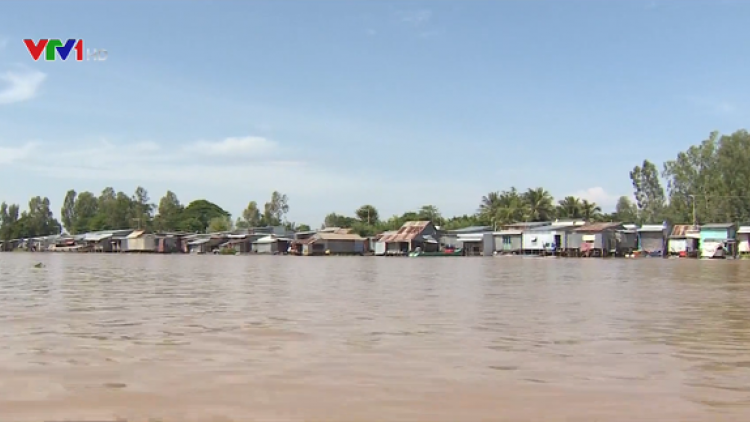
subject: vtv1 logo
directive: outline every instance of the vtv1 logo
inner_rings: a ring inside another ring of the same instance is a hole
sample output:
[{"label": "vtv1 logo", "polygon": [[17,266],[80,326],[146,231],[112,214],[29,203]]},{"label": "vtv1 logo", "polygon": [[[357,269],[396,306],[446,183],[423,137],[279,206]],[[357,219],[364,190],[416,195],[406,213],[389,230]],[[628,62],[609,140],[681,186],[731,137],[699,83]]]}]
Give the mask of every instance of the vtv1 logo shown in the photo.
[{"label": "vtv1 logo", "polygon": [[[62,61],[66,61],[71,55],[71,52],[75,52],[74,57],[76,61],[84,61],[83,39],[69,39],[64,43],[59,39],[41,39],[37,41],[30,39],[23,39],[24,43],[33,60],[38,61],[44,52],[45,61],[55,61],[58,54]],[[86,49],[86,60],[105,61],[108,55],[107,50],[101,49]]]}]

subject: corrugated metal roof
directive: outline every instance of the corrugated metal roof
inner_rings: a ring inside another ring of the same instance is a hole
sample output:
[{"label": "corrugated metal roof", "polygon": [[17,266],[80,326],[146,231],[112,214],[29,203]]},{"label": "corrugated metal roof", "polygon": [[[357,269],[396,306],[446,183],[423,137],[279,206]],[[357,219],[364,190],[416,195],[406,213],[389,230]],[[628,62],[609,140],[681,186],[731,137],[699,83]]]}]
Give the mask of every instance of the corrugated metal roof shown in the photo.
[{"label": "corrugated metal roof", "polygon": [[314,237],[321,240],[366,240],[358,234],[350,233],[317,233]]},{"label": "corrugated metal roof", "polygon": [[616,222],[601,222],[597,223],[593,223],[584,225],[576,228],[574,231],[579,232],[599,232],[610,229],[615,229],[623,227],[622,223]]},{"label": "corrugated metal roof", "polygon": [[87,241],[98,242],[112,237],[114,233],[86,233],[84,236],[83,240]]},{"label": "corrugated metal roof", "polygon": [[139,237],[145,233],[145,231],[143,230],[137,230],[135,231],[134,231],[125,238],[130,239],[134,239]]},{"label": "corrugated metal roof", "polygon": [[661,232],[667,228],[663,225],[643,225],[637,230],[640,232]]},{"label": "corrugated metal roof", "polygon": [[523,231],[521,230],[503,230],[499,231],[493,232],[493,235],[497,236],[500,235],[506,236],[515,235],[522,235]]},{"label": "corrugated metal roof", "polygon": [[194,246],[208,243],[212,239],[208,238],[201,238],[203,239],[199,239],[189,242],[188,245],[190,246]]},{"label": "corrugated metal roof", "polygon": [[736,225],[733,223],[712,223],[708,224],[705,224],[700,227],[702,229],[706,228],[707,229],[724,229],[733,227]]},{"label": "corrugated metal roof", "polygon": [[512,224],[503,225],[504,228],[509,229],[524,229],[537,227],[546,226],[552,224],[549,222],[517,222]]},{"label": "corrugated metal roof", "polygon": [[389,243],[404,242],[408,242],[419,236],[430,223],[429,221],[411,221],[406,223],[394,234],[385,236],[380,239],[381,242]]},{"label": "corrugated metal roof", "polygon": [[569,225],[548,225],[536,227],[531,228],[523,230],[524,233],[540,233],[572,229],[576,228],[577,226],[571,224]]},{"label": "corrugated metal roof", "polygon": [[452,234],[467,233],[472,233],[477,232],[488,231],[492,230],[492,227],[488,226],[469,226],[471,227],[460,228],[462,229],[448,230],[447,232]]},{"label": "corrugated metal roof", "polygon": [[698,233],[699,229],[695,226],[691,225],[674,225],[670,237],[682,238],[691,237],[695,237]]},{"label": "corrugated metal roof", "polygon": [[739,234],[746,234],[750,233],[750,225],[746,225],[740,227],[737,232]]}]

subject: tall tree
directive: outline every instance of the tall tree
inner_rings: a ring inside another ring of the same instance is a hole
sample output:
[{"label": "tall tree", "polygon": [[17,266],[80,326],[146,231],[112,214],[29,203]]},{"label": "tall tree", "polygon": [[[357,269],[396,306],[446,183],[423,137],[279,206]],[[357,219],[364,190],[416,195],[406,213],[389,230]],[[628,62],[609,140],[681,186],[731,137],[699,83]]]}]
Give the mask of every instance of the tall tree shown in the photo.
[{"label": "tall tree", "polygon": [[543,188],[539,187],[534,189],[528,189],[523,196],[528,207],[529,215],[531,221],[547,221],[551,219],[554,213],[553,199],[550,193]]},{"label": "tall tree", "polygon": [[180,202],[176,194],[169,189],[164,196],[160,199],[158,207],[158,215],[154,217],[154,224],[156,229],[163,231],[174,231],[179,230],[182,217],[183,217],[184,207]]},{"label": "tall tree", "polygon": [[222,217],[231,218],[231,214],[215,204],[206,200],[202,199],[191,202],[185,209],[183,213],[183,218],[180,226],[180,230],[195,232],[206,232],[211,220],[218,217]]},{"label": "tall tree", "polygon": [[288,196],[277,191],[273,191],[270,202],[267,202],[264,207],[264,217],[266,224],[274,226],[280,225],[286,221],[286,215],[289,211]]},{"label": "tall tree", "polygon": [[613,218],[619,221],[629,223],[633,223],[637,221],[637,207],[625,196],[621,196],[618,200]]},{"label": "tall tree", "polygon": [[74,226],[76,218],[75,213],[75,203],[77,194],[75,190],[71,189],[66,193],[62,209],[61,210],[61,219],[64,226],[67,231],[72,234],[75,234],[75,228]]},{"label": "tall tree", "polygon": [[233,223],[231,217],[227,216],[218,216],[211,219],[208,225],[207,232],[210,233],[224,232],[229,231],[233,229]]},{"label": "tall tree", "polygon": [[90,230],[91,222],[96,217],[98,210],[98,199],[94,194],[88,191],[78,194],[75,201],[73,213],[75,217],[72,233],[84,233]]},{"label": "tall tree", "polygon": [[262,216],[259,209],[256,201],[250,201],[245,209],[243,210],[241,219],[238,219],[238,227],[247,228],[257,227],[261,226],[262,222]]},{"label": "tall tree", "polygon": [[584,220],[589,221],[595,221],[601,217],[602,208],[593,202],[586,200],[581,200],[581,215]]},{"label": "tall tree", "polygon": [[659,173],[654,164],[647,160],[644,160],[642,166],[635,166],[630,175],[634,190],[634,194],[639,212],[639,218],[642,223],[654,223],[661,222],[665,216],[665,195],[664,190],[659,179]]},{"label": "tall tree", "polygon": [[154,206],[150,203],[150,199],[147,190],[139,185],[131,198],[133,208],[131,228],[146,229],[150,227],[152,223]]},{"label": "tall tree", "polygon": [[433,205],[423,205],[417,213],[420,220],[424,220],[433,222],[435,224],[440,224],[441,214],[437,206]]},{"label": "tall tree", "polygon": [[377,209],[372,205],[363,205],[354,212],[356,216],[362,223],[371,224],[377,224],[379,221],[379,214]]},{"label": "tall tree", "polygon": [[583,218],[582,211],[582,206],[581,201],[579,198],[572,196],[567,196],[558,202],[556,210],[557,217],[562,218],[571,218],[569,219]]}]

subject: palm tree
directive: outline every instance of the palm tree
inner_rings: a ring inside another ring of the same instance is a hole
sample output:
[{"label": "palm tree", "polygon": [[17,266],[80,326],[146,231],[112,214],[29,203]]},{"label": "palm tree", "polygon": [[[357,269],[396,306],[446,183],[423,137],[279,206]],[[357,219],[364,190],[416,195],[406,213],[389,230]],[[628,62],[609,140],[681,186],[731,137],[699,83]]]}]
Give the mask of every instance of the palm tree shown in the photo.
[{"label": "palm tree", "polygon": [[497,191],[491,192],[486,195],[482,197],[478,212],[479,215],[484,218],[491,218],[494,214],[498,208],[500,203],[500,193]]},{"label": "palm tree", "polygon": [[530,221],[548,221],[554,212],[553,199],[550,193],[543,188],[540,187],[535,189],[528,189],[523,195],[523,196],[528,207]]},{"label": "palm tree", "polygon": [[569,218],[582,218],[581,207],[581,203],[580,199],[573,196],[568,196],[563,199],[559,201],[556,211],[558,217]]},{"label": "palm tree", "polygon": [[583,200],[581,203],[581,212],[582,216],[586,221],[590,221],[597,218],[601,215],[602,209],[597,204],[593,202],[589,202],[588,200]]},{"label": "palm tree", "polygon": [[519,194],[516,188],[512,188],[508,191],[504,191],[501,193],[498,201],[499,205],[495,211],[494,218],[496,223],[505,224],[526,220],[526,218],[529,214],[529,207],[522,195]]}]

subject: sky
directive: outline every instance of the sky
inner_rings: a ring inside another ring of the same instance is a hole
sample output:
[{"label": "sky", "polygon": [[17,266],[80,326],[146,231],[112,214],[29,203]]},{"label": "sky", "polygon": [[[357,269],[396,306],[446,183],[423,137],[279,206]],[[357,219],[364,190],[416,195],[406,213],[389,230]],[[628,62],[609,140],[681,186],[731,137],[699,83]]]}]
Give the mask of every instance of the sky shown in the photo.
[{"label": "sky", "polygon": [[[660,164],[717,130],[725,134],[745,127],[750,109],[750,38],[746,30],[750,1],[625,1],[409,1],[210,1],[120,1],[3,1],[0,10],[0,200],[26,205],[30,196],[48,196],[57,214],[67,190],[101,192],[107,185],[131,194],[139,184],[148,190],[154,204],[169,188],[185,203],[199,198],[215,202],[237,216],[249,201],[266,202],[275,189],[289,196],[289,220],[318,226],[329,212],[350,214],[362,204],[374,204],[385,217],[433,204],[446,216],[475,212],[483,194],[512,188],[544,187],[558,199],[571,194],[594,201],[611,211],[620,195],[633,195],[628,172],[645,158]],[[107,49],[106,61],[33,61],[22,40],[28,38],[84,39],[84,49]]]}]

